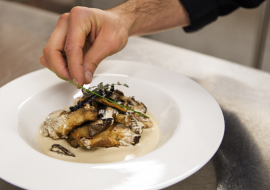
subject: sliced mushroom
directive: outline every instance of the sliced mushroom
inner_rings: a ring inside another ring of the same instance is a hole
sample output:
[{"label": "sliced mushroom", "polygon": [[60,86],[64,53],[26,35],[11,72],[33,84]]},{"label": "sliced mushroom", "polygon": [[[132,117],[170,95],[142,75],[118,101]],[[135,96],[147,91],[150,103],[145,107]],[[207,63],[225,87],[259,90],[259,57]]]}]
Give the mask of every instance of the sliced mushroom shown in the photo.
[{"label": "sliced mushroom", "polygon": [[149,128],[153,127],[154,125],[152,121],[150,119],[143,116],[137,113],[132,113],[136,118],[138,121],[142,122],[146,129]]},{"label": "sliced mushroom", "polygon": [[147,107],[141,102],[135,100],[134,96],[132,97],[128,97],[124,96],[124,95],[121,91],[115,90],[112,94],[111,98],[118,103],[132,109],[133,110],[140,112],[144,114],[147,112]]},{"label": "sliced mushroom", "polygon": [[131,114],[130,117],[131,115],[131,125],[130,127],[133,132],[140,135],[141,134],[142,134],[144,127],[145,127],[143,123],[138,120],[135,116]]},{"label": "sliced mushroom", "polygon": [[141,102],[135,102],[138,104],[133,103],[134,106],[131,106],[131,110],[132,109],[135,111],[137,111],[141,113],[146,114],[147,110],[147,107]]},{"label": "sliced mushroom", "polygon": [[87,126],[89,126],[89,136],[92,137],[102,132],[103,131],[105,131],[109,126],[113,124],[113,118],[104,118],[106,119],[101,119],[94,121],[96,122],[91,123]]},{"label": "sliced mushroom", "polygon": [[55,152],[62,155],[74,157],[76,156],[64,147],[58,144],[53,144],[50,150],[50,151]]},{"label": "sliced mushroom", "polygon": [[116,91],[115,89],[111,96],[112,99],[117,102],[121,100],[121,96],[124,96],[124,93],[121,91],[116,89]]},{"label": "sliced mushroom", "polygon": [[103,108],[99,110],[99,117],[104,119],[105,118],[114,118],[114,121],[118,123],[121,123],[127,126],[130,126],[131,124],[131,116],[128,114],[119,114],[119,112],[115,109],[108,106],[105,108]]}]

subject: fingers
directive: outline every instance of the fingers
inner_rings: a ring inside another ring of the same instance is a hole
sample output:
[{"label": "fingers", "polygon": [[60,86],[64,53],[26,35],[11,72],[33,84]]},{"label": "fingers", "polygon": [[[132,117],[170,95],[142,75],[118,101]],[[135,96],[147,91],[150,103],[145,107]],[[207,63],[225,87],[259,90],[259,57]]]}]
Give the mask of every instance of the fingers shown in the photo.
[{"label": "fingers", "polygon": [[40,62],[43,66],[48,68],[52,70],[52,69],[49,64],[49,63],[45,57],[43,53],[42,56],[40,58]]},{"label": "fingers", "polygon": [[[45,57],[43,53],[42,56],[40,58],[40,63],[44,66],[56,73],[57,73],[56,76],[60,78],[60,79],[64,79],[58,75],[60,75],[61,74],[57,75],[58,74],[52,67],[51,69],[51,67],[49,63]],[[61,76],[63,76],[62,74]],[[67,79],[69,79],[68,77]]]},{"label": "fingers", "polygon": [[50,67],[53,71],[62,76],[69,79],[71,78],[69,74],[66,61],[62,53],[63,52],[67,34],[69,13],[68,13],[61,15],[52,34],[51,35],[43,51],[43,54],[47,62],[46,64],[44,58],[41,58],[43,65],[49,68]]},{"label": "fingers", "polygon": [[100,62],[108,56],[112,55],[114,52],[118,51],[119,46],[117,40],[113,41],[111,40],[112,36],[108,34],[102,33],[102,30],[101,32],[94,42],[90,49],[89,50],[84,56],[83,65],[85,73],[84,72],[86,83],[90,83],[92,81],[93,75]]},{"label": "fingers", "polygon": [[76,83],[82,86],[83,85],[85,80],[84,81],[83,59],[83,48],[85,44],[86,35],[87,36],[91,29],[91,24],[87,24],[84,20],[89,15],[85,15],[85,8],[77,7],[76,7],[71,10],[69,20],[69,28],[68,28],[66,40],[64,50],[66,54],[67,58],[68,68],[70,75],[72,78],[74,83]]},{"label": "fingers", "polygon": [[[47,44],[44,49],[43,54],[40,59],[41,64],[51,69],[58,74],[66,78],[71,79],[76,83],[81,86],[85,83],[90,83],[92,80],[93,74],[100,62],[105,58],[121,50],[125,45],[127,41],[127,35],[120,32],[119,25],[115,24],[111,16],[106,15],[102,12],[97,10],[91,10],[87,8],[79,7],[74,7],[70,13],[65,14],[60,17],[56,26]],[[66,57],[62,55],[64,51]],[[106,20],[101,18],[106,17]]]}]

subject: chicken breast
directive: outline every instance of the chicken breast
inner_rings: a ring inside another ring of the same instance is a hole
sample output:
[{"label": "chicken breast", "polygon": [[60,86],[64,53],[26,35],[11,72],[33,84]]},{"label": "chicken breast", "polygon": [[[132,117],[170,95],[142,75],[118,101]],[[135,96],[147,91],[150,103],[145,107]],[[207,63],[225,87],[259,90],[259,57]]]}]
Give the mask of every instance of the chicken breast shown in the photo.
[{"label": "chicken breast", "polygon": [[85,105],[85,106],[73,112],[62,111],[57,113],[53,112],[53,113],[49,115],[44,123],[44,136],[49,136],[54,139],[65,138],[67,138],[70,131],[75,128],[81,125],[85,122],[89,121],[93,121],[97,119],[97,111],[95,107],[88,104]]},{"label": "chicken breast", "polygon": [[84,146],[89,149],[91,148],[98,147],[110,147],[129,146],[134,145],[138,143],[141,136],[136,134],[123,124],[120,124],[116,123],[112,125],[106,130],[93,137],[92,138],[89,134],[89,127],[86,126],[78,128],[72,131],[69,136],[67,140],[72,146],[76,148],[82,146]]}]

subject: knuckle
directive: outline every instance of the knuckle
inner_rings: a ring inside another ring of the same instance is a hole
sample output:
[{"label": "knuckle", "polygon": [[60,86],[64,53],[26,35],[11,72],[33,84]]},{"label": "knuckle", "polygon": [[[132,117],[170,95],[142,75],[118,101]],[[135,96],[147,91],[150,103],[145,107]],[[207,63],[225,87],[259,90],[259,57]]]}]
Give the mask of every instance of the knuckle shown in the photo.
[{"label": "knuckle", "polygon": [[49,55],[51,51],[51,47],[47,45],[46,45],[43,50],[43,54],[46,56],[50,56]]},{"label": "knuckle", "polygon": [[42,55],[39,59],[40,62],[43,66],[44,64],[44,59]]},{"label": "knuckle", "polygon": [[110,53],[113,53],[118,50],[119,46],[119,42],[114,40],[111,40],[107,42],[107,47]]},{"label": "knuckle", "polygon": [[94,68],[94,70],[98,67],[99,63],[98,61],[91,58],[86,58],[86,60],[85,61],[87,65],[93,68]]},{"label": "knuckle", "polygon": [[67,55],[68,53],[73,51],[76,47],[77,46],[73,43],[69,42],[67,42],[64,47],[64,50]]},{"label": "knuckle", "polygon": [[70,12],[71,15],[76,15],[81,13],[84,9],[84,7],[76,6],[77,7],[73,7]]},{"label": "knuckle", "polygon": [[65,13],[63,14],[59,17],[58,22],[62,22],[64,20],[68,19],[69,15],[69,13]]},{"label": "knuckle", "polygon": [[46,67],[47,66],[46,62],[46,58],[42,55],[39,59],[39,60],[41,64],[42,65]]},{"label": "knuckle", "polygon": [[44,56],[44,55],[41,55],[39,59],[41,63],[42,60],[43,62]]},{"label": "knuckle", "polygon": [[55,28],[61,28],[61,25],[66,22],[68,21],[69,13],[64,13],[66,14],[61,15],[58,20]]}]

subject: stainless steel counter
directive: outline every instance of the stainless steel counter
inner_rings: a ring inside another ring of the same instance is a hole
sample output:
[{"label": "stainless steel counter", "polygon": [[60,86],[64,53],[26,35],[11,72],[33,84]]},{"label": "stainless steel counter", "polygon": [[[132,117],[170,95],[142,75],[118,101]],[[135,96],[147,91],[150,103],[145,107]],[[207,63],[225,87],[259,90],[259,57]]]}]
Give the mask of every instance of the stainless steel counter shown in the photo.
[{"label": "stainless steel counter", "polygon": [[[212,94],[221,106],[225,118],[226,128],[224,139],[219,149],[212,159],[200,170],[185,180],[165,189],[167,190],[186,189],[184,190],[199,189],[237,189],[241,190],[258,189],[270,189],[270,116],[270,74],[242,66],[223,60],[165,44],[139,37],[131,37],[125,49],[119,53],[106,59],[116,59],[136,61],[163,67],[185,75],[193,79],[199,83]],[[39,63],[39,57],[45,44],[53,29],[57,21],[59,15],[9,2],[0,1],[0,87],[12,80],[27,73],[43,68]],[[20,189],[0,179],[0,189],[11,190]]]}]

